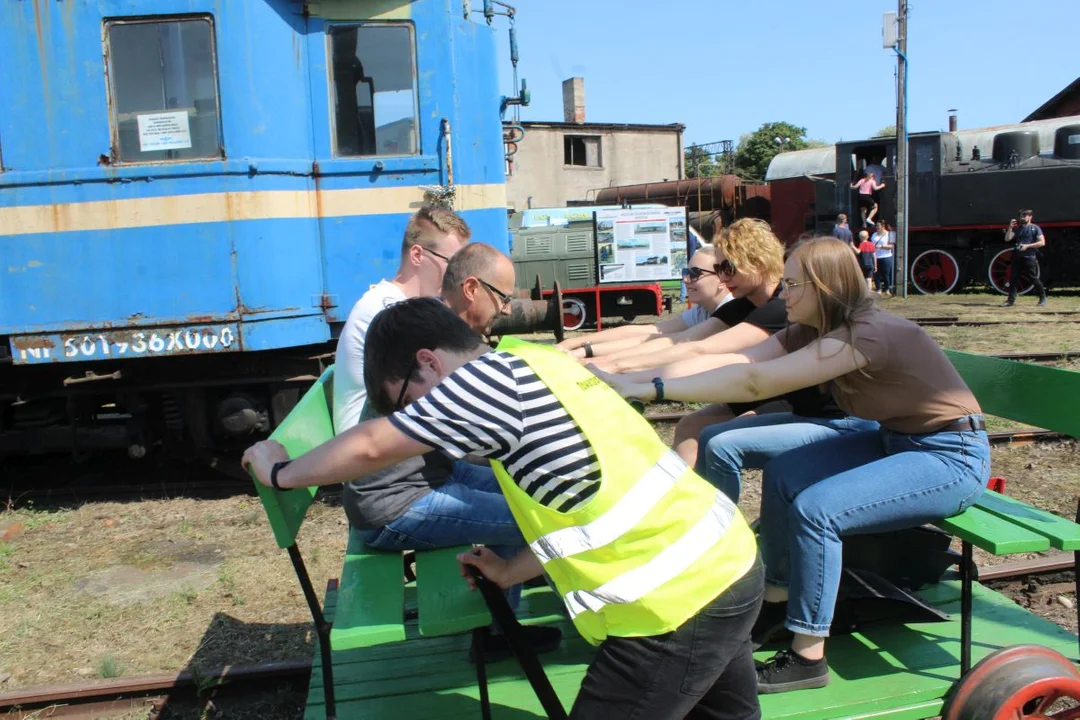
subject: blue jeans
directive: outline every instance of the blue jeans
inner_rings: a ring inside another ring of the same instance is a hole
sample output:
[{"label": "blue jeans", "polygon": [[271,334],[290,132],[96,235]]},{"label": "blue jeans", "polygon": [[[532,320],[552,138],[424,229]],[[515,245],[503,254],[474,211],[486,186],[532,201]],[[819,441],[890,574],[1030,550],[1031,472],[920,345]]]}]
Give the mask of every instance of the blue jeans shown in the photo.
[{"label": "blue jeans", "polygon": [[803,416],[787,412],[740,417],[707,428],[699,435],[698,456],[695,470],[737,504],[741,491],[742,469],[761,469],[774,458],[786,452],[814,442],[860,431],[877,430],[877,422],[852,417],[834,418],[820,418]]},{"label": "blue jeans", "polygon": [[883,291],[892,292],[893,287],[894,265],[894,255],[889,257],[877,258],[877,265],[878,267],[876,279],[879,291]]},{"label": "blue jeans", "polygon": [[[382,528],[371,532],[365,542],[372,548],[389,551],[434,549],[482,543],[501,557],[510,558],[526,547],[526,542],[512,515],[491,468],[458,460],[448,480],[412,504],[404,514]],[[507,590],[507,599],[516,610],[521,590],[520,584]]]},{"label": "blue jeans", "polygon": [[990,475],[990,449],[985,431],[943,432],[911,435],[882,430],[848,434],[795,449],[766,464],[764,471],[759,541],[769,585],[789,587],[786,628],[801,634],[822,637],[828,636],[841,576],[842,536],[880,532],[912,527],[958,514],[976,502],[984,490]]}]

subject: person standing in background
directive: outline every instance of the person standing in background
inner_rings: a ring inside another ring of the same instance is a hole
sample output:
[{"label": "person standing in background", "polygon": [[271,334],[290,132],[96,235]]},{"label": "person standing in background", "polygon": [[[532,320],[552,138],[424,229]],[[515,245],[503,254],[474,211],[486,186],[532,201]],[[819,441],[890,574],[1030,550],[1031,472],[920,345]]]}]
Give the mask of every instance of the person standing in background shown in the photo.
[{"label": "person standing in background", "polygon": [[893,296],[892,289],[894,266],[893,254],[894,250],[894,234],[884,221],[878,221],[875,226],[875,232],[871,238],[871,241],[875,247],[876,269],[875,276],[879,293],[887,297]]},{"label": "person standing in background", "polygon": [[1014,305],[1017,293],[1017,287],[1020,283],[1019,273],[1026,272],[1039,296],[1038,306],[1044,306],[1048,303],[1046,290],[1038,275],[1039,268],[1035,250],[1045,246],[1045,238],[1040,227],[1033,223],[1033,210],[1023,208],[1020,212],[1020,221],[1012,219],[1006,233],[1006,242],[1014,241],[1014,250],[1008,276],[1009,293],[1008,298],[1001,306],[1010,307]]}]

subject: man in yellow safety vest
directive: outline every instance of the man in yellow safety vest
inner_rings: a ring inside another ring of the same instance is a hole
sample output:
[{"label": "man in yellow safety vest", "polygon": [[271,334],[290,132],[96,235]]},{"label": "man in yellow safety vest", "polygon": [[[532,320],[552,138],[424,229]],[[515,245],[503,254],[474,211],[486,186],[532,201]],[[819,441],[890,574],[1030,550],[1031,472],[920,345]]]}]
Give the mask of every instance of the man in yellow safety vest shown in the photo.
[{"label": "man in yellow safety vest", "polygon": [[438,300],[417,297],[391,306],[376,315],[369,328],[364,373],[370,401],[385,417],[362,423],[293,461],[275,441],[262,441],[246,451],[244,461],[263,484],[284,488],[340,483],[436,448],[457,459],[469,453],[488,457],[529,548],[506,560],[480,547],[459,557],[462,564],[476,566],[489,579],[503,588],[546,573],[562,597],[574,626],[588,642],[599,647],[573,707],[572,717],[713,718],[760,718],[750,632],[762,602],[763,572],[753,533],[732,501],[696,474],[660,440],[649,424],[609,387],[561,350],[505,337],[495,351]]}]

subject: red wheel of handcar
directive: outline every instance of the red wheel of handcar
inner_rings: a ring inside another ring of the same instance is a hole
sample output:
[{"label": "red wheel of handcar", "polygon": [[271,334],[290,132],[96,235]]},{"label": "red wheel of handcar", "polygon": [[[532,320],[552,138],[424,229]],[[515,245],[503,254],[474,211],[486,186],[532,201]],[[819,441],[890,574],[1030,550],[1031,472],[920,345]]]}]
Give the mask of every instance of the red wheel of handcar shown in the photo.
[{"label": "red wheel of handcar", "polygon": [[950,690],[941,720],[1080,720],[1080,671],[1063,655],[1044,646],[1026,644],[1011,646],[995,652],[983,659]]},{"label": "red wheel of handcar", "polygon": [[[990,262],[988,273],[990,283],[995,290],[1002,294],[1008,294],[1013,250],[1008,248],[997,253]],[[1026,271],[1021,271],[1019,279],[1018,294],[1022,295],[1030,292],[1033,288],[1033,284]],[[1040,276],[1040,271],[1036,265],[1036,276]]]},{"label": "red wheel of handcar", "polygon": [[563,324],[564,330],[571,331],[578,330],[585,324],[587,317],[587,308],[583,300],[576,297],[564,297],[562,301]]},{"label": "red wheel of handcar", "polygon": [[959,280],[960,274],[959,263],[948,251],[937,249],[930,249],[919,254],[912,263],[911,270],[911,280],[916,290],[922,294],[946,294],[952,291]]}]

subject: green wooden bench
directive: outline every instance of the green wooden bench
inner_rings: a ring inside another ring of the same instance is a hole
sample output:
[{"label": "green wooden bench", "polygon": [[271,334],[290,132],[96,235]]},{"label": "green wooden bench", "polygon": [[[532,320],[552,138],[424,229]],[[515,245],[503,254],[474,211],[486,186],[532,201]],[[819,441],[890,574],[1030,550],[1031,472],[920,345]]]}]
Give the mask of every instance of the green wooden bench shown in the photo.
[{"label": "green wooden bench", "polygon": [[[971,667],[971,619],[975,568],[972,556],[973,545],[996,555],[1042,551],[1050,548],[1072,551],[1080,562],[1080,525],[992,491],[987,490],[974,507],[960,515],[940,522],[938,526],[960,538],[962,542],[961,578],[962,586],[962,641],[961,672],[966,673]],[[955,351],[945,351],[979,401],[984,413],[1058,432],[1080,438],[1080,420],[1075,403],[1080,400],[1080,373]],[[1080,579],[1077,596],[1080,601]]]},{"label": "green wooden bench", "polygon": [[[409,719],[471,717],[490,709],[493,717],[521,718],[559,715],[546,708],[513,660],[472,668],[466,658],[471,630],[486,627],[492,617],[480,598],[467,591],[458,574],[454,549],[417,553],[416,583],[405,583],[399,554],[371,552],[352,534],[339,586],[328,591],[322,609],[303,569],[294,539],[315,491],[301,490],[280,493],[258,486],[279,547],[290,551],[320,636],[305,717],[314,720],[335,715],[353,717]],[[924,602],[950,615],[950,621],[882,626],[830,639],[829,656],[832,678],[827,688],[761,696],[763,717],[775,720],[831,720],[862,718],[919,719],[939,716],[962,677],[977,679],[982,665],[967,673],[972,664],[1007,646],[1035,644],[1073,658],[1078,638],[977,583],[972,547],[998,555],[1048,550],[1080,551],[1080,525],[989,490],[975,507],[936,524],[963,543],[959,573],[916,593]],[[985,413],[1080,437],[1080,419],[1072,410],[1080,396],[1080,373],[950,351],[949,356],[978,397]],[[544,656],[544,670],[561,707],[571,707],[593,653],[560,610],[560,599],[547,587],[526,589],[518,615],[563,628],[564,642],[557,651]],[[295,457],[330,437],[330,369],[304,397],[274,434]]]},{"label": "green wooden bench", "polygon": [[[323,717],[337,717],[335,684],[354,681],[347,671],[335,680],[333,656],[353,650],[403,642],[412,635],[435,638],[471,632],[475,644],[482,648],[494,611],[516,652],[538,696],[554,698],[535,656],[523,645],[519,634],[515,634],[513,616],[503,595],[488,583],[481,586],[482,593],[471,592],[459,573],[456,555],[470,548],[466,546],[415,552],[415,582],[406,583],[402,554],[376,551],[367,547],[360,532],[351,529],[339,582],[335,584],[333,612],[324,612],[306,569],[296,539],[305,516],[316,495],[317,487],[280,491],[255,483],[278,547],[287,550],[312,615],[318,638]],[[304,395],[271,437],[284,445],[292,458],[301,455],[334,437],[332,421],[333,370],[331,366]],[[486,668],[481,652],[475,671],[482,696],[486,693]],[[526,619],[531,623],[558,621],[564,616],[549,610]],[[481,714],[488,716],[486,699],[482,698]]]}]

